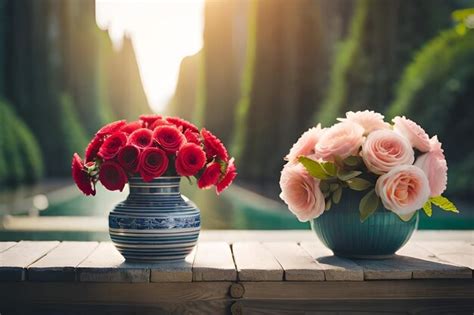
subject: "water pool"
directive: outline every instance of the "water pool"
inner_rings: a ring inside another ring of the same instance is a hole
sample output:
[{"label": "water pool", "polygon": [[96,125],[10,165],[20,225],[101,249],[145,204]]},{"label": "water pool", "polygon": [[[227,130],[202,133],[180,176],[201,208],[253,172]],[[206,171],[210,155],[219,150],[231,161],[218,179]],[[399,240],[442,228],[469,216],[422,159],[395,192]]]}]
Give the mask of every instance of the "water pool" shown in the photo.
[{"label": "water pool", "polygon": [[[32,210],[26,201],[23,206],[12,209],[5,205],[0,210],[0,240],[17,240],[21,239],[46,240],[52,239],[67,240],[108,240],[107,225],[107,213],[117,203],[125,198],[128,193],[127,189],[122,192],[108,192],[100,186],[96,197],[86,197],[80,194],[77,189],[68,182],[61,187],[47,194],[47,205],[44,210]],[[262,230],[279,229],[309,229],[309,224],[299,222],[282,203],[264,197],[235,185],[218,197],[213,190],[202,191],[183,182],[182,187],[183,193],[196,203],[202,212],[202,229],[258,229]],[[474,224],[472,206],[461,203],[461,214],[453,214],[435,210],[431,219],[421,213],[419,229],[474,229]]]}]

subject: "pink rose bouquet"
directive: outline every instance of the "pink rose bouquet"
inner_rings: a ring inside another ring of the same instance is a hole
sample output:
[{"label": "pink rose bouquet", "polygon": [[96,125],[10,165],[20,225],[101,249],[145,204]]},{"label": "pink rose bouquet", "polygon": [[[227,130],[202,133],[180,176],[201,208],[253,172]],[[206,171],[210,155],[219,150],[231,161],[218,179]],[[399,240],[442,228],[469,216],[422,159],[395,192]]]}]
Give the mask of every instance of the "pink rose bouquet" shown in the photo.
[{"label": "pink rose bouquet", "polygon": [[205,129],[200,130],[191,123],[177,117],[163,117],[159,115],[142,115],[139,120],[127,123],[123,120],[110,123],[99,130],[94,136],[85,151],[85,157],[84,162],[76,152],[73,156],[72,165],[72,176],[79,189],[86,195],[95,195],[96,191],[95,186],[99,180],[106,189],[122,191],[130,176],[140,176],[146,183],[161,176],[184,176],[189,178],[193,177],[197,179],[198,188],[205,189],[215,187],[218,194],[230,186],[237,174],[233,159],[229,156],[225,147],[219,139],[209,131]]},{"label": "pink rose bouquet", "polygon": [[363,222],[382,205],[399,216],[403,220],[408,221],[419,209],[423,209],[427,216],[432,216],[432,204],[446,211],[458,212],[456,206],[441,194],[446,190],[447,180],[447,164],[441,144],[436,136],[430,138],[423,128],[407,117],[395,117],[391,124],[384,121],[384,115],[368,110],[356,112],[348,112],[345,118],[339,118],[336,124],[328,128],[314,127],[305,132],[293,146],[285,158],[288,162],[281,172],[280,186],[282,191],[280,197],[301,222],[316,218],[331,208],[332,204],[338,204],[343,196],[343,192],[347,189],[364,192],[359,205],[360,217]]}]

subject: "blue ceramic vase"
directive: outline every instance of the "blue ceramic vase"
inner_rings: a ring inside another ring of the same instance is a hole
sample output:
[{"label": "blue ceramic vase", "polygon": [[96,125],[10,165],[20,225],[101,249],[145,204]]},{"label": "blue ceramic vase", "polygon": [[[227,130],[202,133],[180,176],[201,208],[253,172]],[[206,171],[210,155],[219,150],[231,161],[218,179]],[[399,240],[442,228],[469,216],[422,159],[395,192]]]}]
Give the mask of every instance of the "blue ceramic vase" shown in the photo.
[{"label": "blue ceramic vase", "polygon": [[127,261],[148,262],[155,262],[178,261],[184,259],[192,250],[196,244],[200,230],[200,211],[193,202],[180,194],[180,177],[161,177],[145,183],[140,177],[134,177],[129,179],[130,192],[127,199],[117,205],[109,215],[109,232],[114,245]]},{"label": "blue ceramic vase", "polygon": [[359,203],[365,192],[362,193],[353,191],[348,189],[344,189],[341,200],[339,204],[333,204],[330,210],[325,212],[319,217],[311,221],[311,226],[313,230],[325,246],[332,250],[335,255],[344,257],[357,258],[381,259],[390,257],[408,241],[417,227],[418,223],[418,212],[407,222],[401,220],[397,215],[381,206],[364,222],[360,222],[359,211]]}]

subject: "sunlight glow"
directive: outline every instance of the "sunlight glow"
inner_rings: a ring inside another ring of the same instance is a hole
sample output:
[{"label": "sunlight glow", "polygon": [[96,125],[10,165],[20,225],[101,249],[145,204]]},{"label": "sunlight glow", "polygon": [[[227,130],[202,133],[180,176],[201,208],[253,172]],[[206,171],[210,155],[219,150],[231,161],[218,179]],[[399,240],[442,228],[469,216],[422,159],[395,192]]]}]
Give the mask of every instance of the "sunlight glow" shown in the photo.
[{"label": "sunlight glow", "polygon": [[202,46],[204,0],[96,0],[96,18],[98,26],[102,29],[108,29],[115,46],[120,46],[123,35],[128,34],[132,38],[144,88],[151,107],[157,112],[163,111],[167,103],[174,93],[178,77],[180,63],[183,57],[194,54],[200,50]]}]

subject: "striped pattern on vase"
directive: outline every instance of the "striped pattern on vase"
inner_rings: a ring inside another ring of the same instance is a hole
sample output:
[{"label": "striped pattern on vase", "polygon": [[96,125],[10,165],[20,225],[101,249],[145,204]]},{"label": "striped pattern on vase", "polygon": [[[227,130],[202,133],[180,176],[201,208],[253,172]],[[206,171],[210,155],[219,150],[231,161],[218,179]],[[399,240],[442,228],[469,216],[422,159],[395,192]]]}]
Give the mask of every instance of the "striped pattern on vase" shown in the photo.
[{"label": "striped pattern on vase", "polygon": [[180,177],[161,177],[145,183],[140,177],[131,177],[129,181],[130,193],[126,200],[118,204],[109,215],[109,231],[111,239],[120,253],[129,261],[157,262],[182,260],[190,253],[196,244],[200,230],[200,211],[195,204],[180,193]]}]

